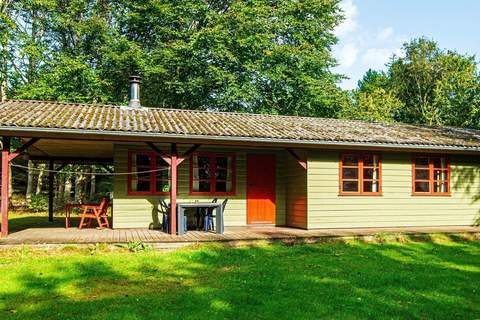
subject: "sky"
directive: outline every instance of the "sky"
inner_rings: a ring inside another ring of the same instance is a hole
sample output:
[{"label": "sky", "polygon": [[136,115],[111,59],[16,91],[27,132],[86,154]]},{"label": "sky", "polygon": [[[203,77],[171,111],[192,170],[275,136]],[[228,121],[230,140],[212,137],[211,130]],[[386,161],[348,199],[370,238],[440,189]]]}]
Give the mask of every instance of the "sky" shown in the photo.
[{"label": "sky", "polygon": [[339,64],[333,71],[346,75],[349,79],[343,81],[340,86],[345,89],[353,89],[368,69],[385,69],[385,65],[393,54],[401,55],[402,44],[414,38],[424,36],[437,42],[441,48],[454,50],[462,54],[476,55],[478,61],[480,61],[480,0],[342,0],[341,6],[346,20],[334,31],[340,41],[333,49],[333,53]]}]

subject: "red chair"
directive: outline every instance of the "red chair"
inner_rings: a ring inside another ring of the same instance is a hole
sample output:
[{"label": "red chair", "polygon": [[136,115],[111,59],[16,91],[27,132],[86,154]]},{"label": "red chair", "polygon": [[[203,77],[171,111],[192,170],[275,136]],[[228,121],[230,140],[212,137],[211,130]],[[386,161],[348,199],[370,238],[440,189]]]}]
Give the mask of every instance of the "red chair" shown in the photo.
[{"label": "red chair", "polygon": [[99,228],[110,228],[108,219],[108,215],[109,199],[107,198],[103,198],[99,205],[83,205],[82,208],[84,209],[80,216],[81,218],[80,223],[78,228],[81,229],[85,226],[90,226],[94,219],[97,221]]}]

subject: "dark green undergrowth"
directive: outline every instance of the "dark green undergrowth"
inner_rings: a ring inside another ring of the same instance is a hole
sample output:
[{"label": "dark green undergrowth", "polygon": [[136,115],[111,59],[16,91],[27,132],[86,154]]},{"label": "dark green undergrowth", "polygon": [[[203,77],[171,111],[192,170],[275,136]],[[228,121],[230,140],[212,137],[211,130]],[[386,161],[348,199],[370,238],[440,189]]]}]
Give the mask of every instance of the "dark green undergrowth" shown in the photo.
[{"label": "dark green undergrowth", "polygon": [[104,250],[87,250],[68,247],[54,251],[33,251],[27,248],[0,252],[0,319],[310,319],[327,318],[350,319],[480,319],[480,244],[477,240],[468,242],[445,240],[433,242],[387,243],[381,244],[354,242],[288,246],[279,244],[232,248],[219,245],[203,246],[166,253],[152,251],[133,253]]}]

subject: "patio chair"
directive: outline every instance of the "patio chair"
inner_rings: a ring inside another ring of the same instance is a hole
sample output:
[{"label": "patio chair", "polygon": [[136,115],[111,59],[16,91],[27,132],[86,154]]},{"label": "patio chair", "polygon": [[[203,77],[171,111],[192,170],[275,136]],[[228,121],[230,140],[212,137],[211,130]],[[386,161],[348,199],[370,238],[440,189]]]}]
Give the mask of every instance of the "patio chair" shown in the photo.
[{"label": "patio chair", "polygon": [[[204,231],[207,232],[210,230],[212,230],[212,232],[215,228],[214,223],[214,218],[217,217],[213,214],[213,210],[215,209],[209,209],[207,214],[205,218],[204,227]],[[224,199],[224,200],[221,205],[222,210],[222,214],[224,212],[228,199]],[[222,219],[222,222],[223,224],[223,220]],[[223,219],[223,215],[222,218]]]},{"label": "patio chair", "polygon": [[78,228],[81,229],[85,226],[90,226],[93,220],[97,221],[99,228],[104,228],[104,227],[108,228],[110,227],[108,219],[108,215],[109,199],[104,197],[99,205],[93,204],[85,205],[82,207],[83,211],[80,215],[81,220]]},{"label": "patio chair", "polygon": [[[171,214],[170,205],[166,203],[165,199],[160,199],[159,202],[160,210],[162,213],[162,231],[166,233],[168,233],[170,228],[170,216]],[[187,217],[184,215],[183,219],[184,223],[183,228],[184,226],[184,231],[187,231]]]},{"label": "patio chair", "polygon": [[162,212],[162,231],[166,232],[167,233],[169,229],[169,221],[170,211],[170,207],[166,202],[164,199],[160,199],[159,202],[160,211]]},{"label": "patio chair", "polygon": [[[196,217],[196,226],[197,230],[200,230],[201,226],[205,224],[205,219],[208,214],[213,212],[213,209],[211,208],[196,208],[195,219]],[[213,198],[212,203],[216,203],[218,200],[218,198]]]}]

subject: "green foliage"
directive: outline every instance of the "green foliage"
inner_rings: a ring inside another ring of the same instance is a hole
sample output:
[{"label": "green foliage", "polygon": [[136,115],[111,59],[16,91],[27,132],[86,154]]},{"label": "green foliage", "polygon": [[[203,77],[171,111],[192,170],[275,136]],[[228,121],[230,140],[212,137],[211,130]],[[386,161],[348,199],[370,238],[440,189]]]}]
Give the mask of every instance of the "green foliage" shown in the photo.
[{"label": "green foliage", "polygon": [[388,76],[385,72],[369,69],[364,76],[358,83],[358,91],[365,93],[371,93],[377,89],[381,88],[388,91],[389,85],[389,80]]},{"label": "green foliage", "polygon": [[382,88],[372,88],[374,87],[368,89],[368,91],[357,90],[353,92],[354,98],[352,103],[344,107],[340,115],[342,118],[382,122],[394,122],[396,114],[402,109],[403,103],[389,92]]},{"label": "green foliage", "polygon": [[30,200],[27,204],[28,209],[35,212],[40,212],[48,210],[48,196],[47,196],[43,194],[37,194],[39,195],[32,194]]},{"label": "green foliage", "polygon": [[419,38],[404,44],[402,56],[393,56],[386,72],[381,72],[369,70],[353,94],[353,105],[342,112],[344,117],[385,121],[392,120],[410,123],[480,128],[480,77],[475,56],[462,55],[456,52],[440,49],[436,42],[423,38]]},{"label": "green foliage", "polygon": [[147,106],[303,115],[336,116],[340,106],[348,103],[348,97],[336,86],[341,76],[329,71],[335,64],[330,48],[337,40],[332,31],[342,18],[337,0],[273,1],[264,0],[242,1],[147,1],[79,0],[68,2],[57,0],[40,0],[34,1],[16,0],[12,15],[19,18],[16,24],[28,28],[17,28],[16,36],[12,41],[24,59],[13,60],[17,66],[15,75],[11,74],[11,89],[15,97],[90,102],[127,103],[128,75],[137,73],[143,76],[142,103]]},{"label": "green foliage", "polygon": [[405,107],[399,116],[399,120],[408,122],[425,123],[433,125],[478,126],[478,118],[474,120],[473,115],[478,113],[479,104],[480,82],[475,60],[473,56],[461,55],[452,51],[441,50],[436,42],[422,38],[404,44],[405,57],[394,58],[390,66],[391,87],[399,99],[404,102]]},{"label": "green foliage", "polygon": [[151,251],[153,250],[152,246],[148,245],[143,242],[139,240],[137,241],[132,241],[127,244],[126,248],[131,252],[137,253],[140,252]]}]

